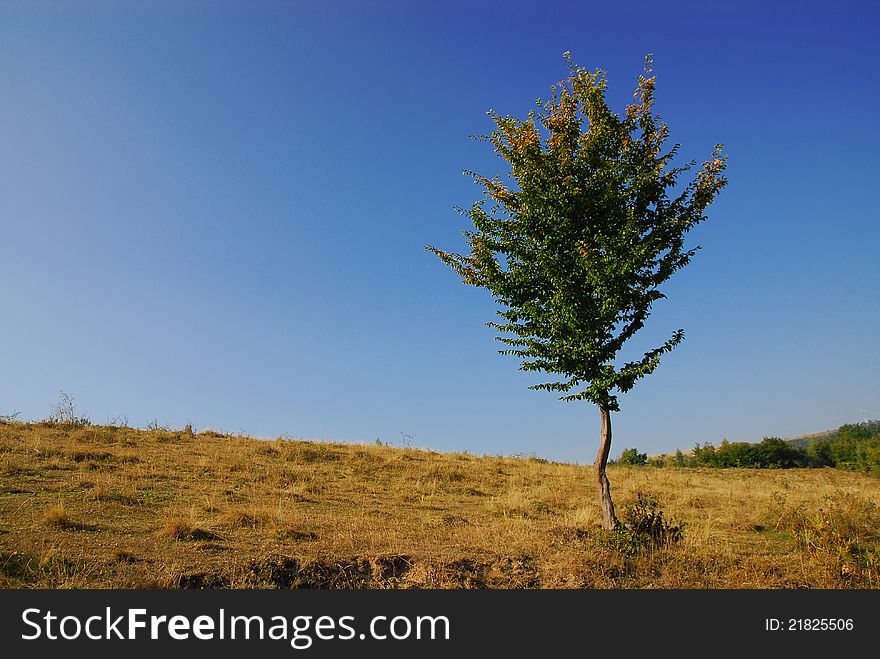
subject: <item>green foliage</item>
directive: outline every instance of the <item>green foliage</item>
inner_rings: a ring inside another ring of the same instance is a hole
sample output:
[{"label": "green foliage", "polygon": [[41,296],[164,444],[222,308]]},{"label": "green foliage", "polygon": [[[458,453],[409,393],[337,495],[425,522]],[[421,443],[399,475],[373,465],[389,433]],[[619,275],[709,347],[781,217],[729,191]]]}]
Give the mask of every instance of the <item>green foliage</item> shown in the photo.
[{"label": "green foliage", "polygon": [[806,449],[806,453],[812,466],[835,466],[836,462],[832,449],[831,444],[828,440],[822,439],[816,440],[809,443]]},{"label": "green foliage", "polygon": [[780,468],[803,467],[808,465],[805,452],[796,449],[779,437],[769,437],[764,439],[758,444],[753,446],[750,452],[746,454],[751,463],[764,468]]},{"label": "green foliage", "polygon": [[634,448],[624,449],[618,462],[620,464],[637,466],[646,465],[648,461],[646,453],[640,453]]},{"label": "green foliage", "polygon": [[839,427],[835,436],[835,440],[849,440],[856,441],[868,439],[875,435],[880,434],[880,426],[877,421],[855,424],[845,424]]},{"label": "green foliage", "polygon": [[687,460],[683,453],[680,449],[677,449],[675,453],[674,460],[674,465],[678,467],[683,467],[688,466]]},{"label": "green foliage", "polygon": [[876,421],[860,424],[846,424],[828,436],[811,440],[799,446],[778,438],[770,437],[757,444],[738,442],[731,443],[725,440],[717,447],[709,443],[696,444],[691,456],[685,456],[678,451],[674,462],[679,466],[712,467],[777,468],[810,467],[833,467],[880,476],[880,429]]},{"label": "green foliage", "polygon": [[853,471],[860,471],[880,476],[880,424],[875,421],[858,424],[846,424],[840,427],[832,437],[826,440],[813,440],[806,450],[821,454],[830,465]]},{"label": "green foliage", "polygon": [[638,492],[636,500],[625,507],[623,515],[614,530],[601,532],[604,544],[627,556],[633,556],[648,550],[666,546],[679,542],[683,536],[684,524],[677,525],[666,519],[655,496],[648,493]]},{"label": "green foliage", "polygon": [[643,326],[654,302],[665,297],[660,288],[672,274],[689,263],[697,248],[685,248],[685,234],[706,218],[705,211],[727,181],[723,174],[727,163],[719,145],[690,182],[679,186],[679,176],[697,165],[670,166],[680,146],[666,147],[668,127],[653,111],[655,82],[649,57],[633,98],[623,116],[613,113],[606,103],[606,77],[603,71],[591,72],[573,63],[566,52],[570,75],[552,88],[550,101],[539,103],[525,120],[490,112],[497,129],[483,138],[509,166],[509,176],[489,178],[470,172],[486,197],[461,212],[474,226],[463,232],[471,252],[464,255],[427,247],[470,285],[486,288],[499,304],[501,321],[490,323],[506,348],[499,352],[520,358],[522,370],[557,374],[561,379],[531,387],[561,393],[564,400],[586,399],[609,411],[619,410],[615,391],[625,392],[658,367],[662,355],[675,347],[683,338],[683,330],[676,330],[667,341],[625,364],[615,363],[623,344]]},{"label": "green foliage", "polygon": [[701,446],[699,444],[694,448],[692,466],[708,467],[779,468],[804,467],[811,466],[809,457],[804,450],[795,448],[780,438],[769,437],[757,444],[742,442],[729,442],[724,439],[719,447],[706,443]]}]

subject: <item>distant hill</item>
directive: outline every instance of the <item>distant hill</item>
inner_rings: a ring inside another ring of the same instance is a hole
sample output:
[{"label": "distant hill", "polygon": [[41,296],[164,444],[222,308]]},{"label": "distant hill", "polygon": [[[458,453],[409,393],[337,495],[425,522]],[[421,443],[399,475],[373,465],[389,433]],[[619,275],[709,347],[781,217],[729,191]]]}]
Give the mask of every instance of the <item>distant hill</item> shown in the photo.
[{"label": "distant hill", "polygon": [[812,440],[821,439],[832,439],[837,433],[837,428],[814,433],[795,436],[794,437],[784,438],[784,440],[796,448],[805,449]]},{"label": "distant hill", "polygon": [[[836,428],[819,432],[787,438],[784,440],[796,448],[806,449],[809,444],[812,440],[823,439],[831,441],[835,439],[838,435],[840,428]],[[841,427],[848,427],[863,430],[869,435],[880,433],[880,420],[868,420],[862,422],[851,424],[846,424]]]}]

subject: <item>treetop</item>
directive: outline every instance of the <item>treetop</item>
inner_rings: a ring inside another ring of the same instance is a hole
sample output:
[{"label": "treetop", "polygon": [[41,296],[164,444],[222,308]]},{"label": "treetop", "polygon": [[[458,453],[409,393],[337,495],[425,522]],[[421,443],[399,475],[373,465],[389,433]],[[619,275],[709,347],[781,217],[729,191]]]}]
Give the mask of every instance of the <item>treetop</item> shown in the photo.
[{"label": "treetop", "polygon": [[551,95],[524,119],[489,112],[496,129],[485,138],[510,168],[506,176],[490,178],[466,171],[482,189],[483,197],[461,212],[473,226],[463,231],[470,253],[460,254],[427,247],[459,275],[464,283],[488,289],[498,303],[501,321],[488,324],[499,331],[498,340],[506,346],[499,352],[520,358],[522,370],[556,374],[560,379],[531,387],[563,393],[566,400],[587,399],[605,409],[618,410],[616,391],[624,392],[658,367],[661,356],[681,342],[685,332],[677,329],[668,340],[636,360],[616,367],[614,361],[623,344],[643,327],[653,303],[665,297],[659,287],[689,261],[699,247],[685,247],[685,234],[706,218],[706,210],[727,181],[723,174],[727,163],[719,144],[683,188],[677,189],[679,177],[696,167],[696,161],[672,166],[680,145],[667,146],[669,128],[653,111],[655,83],[650,54],[631,101],[622,116],[611,111],[606,100],[606,73],[577,66],[566,52],[569,76],[551,87]]}]

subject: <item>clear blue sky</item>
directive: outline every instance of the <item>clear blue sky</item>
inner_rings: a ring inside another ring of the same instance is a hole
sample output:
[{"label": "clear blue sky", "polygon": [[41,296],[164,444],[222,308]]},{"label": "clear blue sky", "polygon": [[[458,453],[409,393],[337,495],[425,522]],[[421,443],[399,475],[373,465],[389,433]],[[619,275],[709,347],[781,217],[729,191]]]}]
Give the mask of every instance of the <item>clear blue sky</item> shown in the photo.
[{"label": "clear blue sky", "polygon": [[727,144],[730,183],[691,238],[703,250],[672,281],[633,351],[682,326],[687,337],[653,375],[621,399],[612,455],[631,445],[651,454],[711,442],[795,435],[880,415],[880,225],[877,208],[880,11],[875,3],[648,2],[143,2],[0,3],[0,414],[43,419],[65,390],[96,423],[124,414],[131,424],[208,427],[256,435],[400,443],[405,432],[416,446],[481,454],[533,454],[554,460],[593,462],[600,419],[595,408],[526,389],[535,380],[499,354],[489,328],[495,308],[485,292],[465,287],[423,246],[460,247],[463,222],[451,207],[470,204],[480,192],[460,170],[502,173],[504,163],[467,136],[492,129],[485,111],[522,115],[567,72],[561,54],[568,49],[581,65],[608,70],[611,103],[622,112],[648,51],[655,55],[657,106],[686,157],[705,158],[716,141]]}]

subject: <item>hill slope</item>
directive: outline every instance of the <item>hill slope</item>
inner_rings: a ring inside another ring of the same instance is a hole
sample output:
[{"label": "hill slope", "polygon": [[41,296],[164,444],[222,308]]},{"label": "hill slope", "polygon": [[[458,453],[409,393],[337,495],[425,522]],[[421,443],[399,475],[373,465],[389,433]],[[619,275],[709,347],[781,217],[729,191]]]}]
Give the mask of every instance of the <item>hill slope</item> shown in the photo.
[{"label": "hill slope", "polygon": [[[619,512],[641,492],[653,493],[667,516],[686,525],[682,542],[643,553],[625,550],[600,528],[590,468],[538,460],[437,453],[406,448],[278,440],[273,442],[211,433],[0,422],[0,587],[579,587],[702,588],[877,587],[877,544],[880,537],[880,481],[860,474],[829,470],[660,469],[613,466],[608,471]],[[831,539],[814,535],[824,528],[838,532],[852,551],[844,556]],[[813,544],[801,542],[812,532]]]},{"label": "hill slope", "polygon": [[786,438],[785,441],[797,448],[806,449],[809,444],[814,440],[820,439],[832,441],[838,438],[841,430],[849,430],[867,436],[874,435],[880,433],[880,420],[866,420],[861,422],[850,424],[845,424],[838,428],[809,434]]},{"label": "hill slope", "polygon": [[821,439],[830,439],[837,433],[837,429],[831,429],[829,430],[786,438],[784,440],[796,448],[805,449],[807,448],[811,441]]}]

